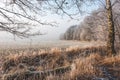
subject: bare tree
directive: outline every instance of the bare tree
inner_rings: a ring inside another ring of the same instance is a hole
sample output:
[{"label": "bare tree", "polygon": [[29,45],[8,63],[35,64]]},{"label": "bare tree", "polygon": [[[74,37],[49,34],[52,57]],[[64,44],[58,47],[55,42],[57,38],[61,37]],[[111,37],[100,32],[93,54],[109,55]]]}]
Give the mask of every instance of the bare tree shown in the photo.
[{"label": "bare tree", "polygon": [[112,9],[112,5],[110,0],[106,0],[106,8],[107,10],[106,14],[107,12],[108,25],[108,34],[109,32],[108,36],[107,47],[107,54],[109,55],[116,54],[114,47],[115,35],[115,34],[114,30],[115,32],[114,28],[115,30],[114,25],[113,18]]},{"label": "bare tree", "polygon": [[63,35],[66,40],[72,40],[74,36],[74,32],[77,26],[78,25],[72,25],[74,26],[70,26],[64,34],[65,35]]},{"label": "bare tree", "polygon": [[38,4],[37,0],[1,0],[0,3],[1,7],[0,5],[0,30],[2,31],[6,31],[15,35],[21,38],[26,37],[38,35],[41,35],[42,33],[41,34],[39,30],[35,32],[33,32],[33,28],[34,30],[35,26],[39,26],[46,25],[55,26],[55,23],[48,22],[40,19],[40,17],[44,15],[46,12],[42,9],[40,4]]}]

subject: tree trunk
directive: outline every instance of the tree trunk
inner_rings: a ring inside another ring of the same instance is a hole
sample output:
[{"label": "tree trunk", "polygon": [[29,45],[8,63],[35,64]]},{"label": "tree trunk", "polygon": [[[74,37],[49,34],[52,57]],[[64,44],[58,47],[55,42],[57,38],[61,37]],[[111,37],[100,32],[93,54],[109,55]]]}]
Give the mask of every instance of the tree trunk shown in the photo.
[{"label": "tree trunk", "polygon": [[116,54],[114,46],[115,35],[114,30],[114,24],[113,19],[112,10],[111,1],[110,0],[106,0],[107,16],[108,22],[108,34],[107,47],[107,55],[111,56]]}]

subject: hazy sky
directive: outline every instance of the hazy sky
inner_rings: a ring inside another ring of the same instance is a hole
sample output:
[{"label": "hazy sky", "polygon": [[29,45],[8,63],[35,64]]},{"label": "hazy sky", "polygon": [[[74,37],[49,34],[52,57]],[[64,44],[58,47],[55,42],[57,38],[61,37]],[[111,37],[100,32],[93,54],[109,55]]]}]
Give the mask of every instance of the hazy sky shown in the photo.
[{"label": "hazy sky", "polygon": [[[41,31],[43,33],[47,33],[45,35],[41,35],[33,37],[30,37],[30,39],[22,39],[15,37],[15,39],[14,41],[14,36],[13,35],[8,33],[9,32],[0,32],[0,42],[16,42],[16,41],[19,42],[23,42],[30,41],[31,38],[33,42],[34,42],[38,41],[37,42],[42,41],[46,40],[44,41],[51,40],[58,40],[60,35],[61,34],[65,32],[67,28],[68,28],[72,25],[75,25],[80,23],[80,21],[75,20],[71,20],[68,18],[63,18],[60,16],[54,15],[52,16],[46,16],[47,18],[52,20],[58,22],[58,26],[57,27],[45,26],[39,26],[37,29]],[[83,15],[81,18],[82,21],[83,17]]]},{"label": "hazy sky", "polygon": [[[53,14],[51,14],[47,13],[49,14],[43,17],[39,17],[44,20],[45,19],[49,21],[56,21],[58,24],[59,22],[58,27],[44,26],[39,26],[37,29],[41,31],[43,33],[48,33],[46,35],[42,35],[34,37],[29,37],[31,38],[29,39],[22,39],[15,37],[15,41],[14,38],[14,36],[6,32],[0,32],[0,42],[7,42],[5,43],[14,42],[27,42],[32,41],[30,39],[32,39],[33,42],[45,41],[50,40],[58,40],[60,35],[61,34],[65,32],[67,28],[71,26],[72,25],[77,25],[84,19],[85,15],[83,15],[81,16],[79,21],[75,20],[70,20],[70,18],[66,16],[61,16]],[[91,9],[90,9],[86,7],[84,7],[86,11],[88,10],[92,10],[96,7],[94,6],[95,7],[91,7]],[[3,5],[0,5],[1,8]]]}]

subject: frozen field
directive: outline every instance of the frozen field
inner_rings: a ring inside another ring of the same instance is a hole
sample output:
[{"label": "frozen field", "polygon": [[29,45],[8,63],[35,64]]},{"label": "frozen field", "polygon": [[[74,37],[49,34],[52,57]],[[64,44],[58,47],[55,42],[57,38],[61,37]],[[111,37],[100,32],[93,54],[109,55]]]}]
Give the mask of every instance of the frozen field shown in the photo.
[{"label": "frozen field", "polygon": [[0,47],[1,49],[12,48],[14,49],[19,48],[52,48],[56,47],[61,48],[66,48],[72,46],[77,46],[82,48],[90,46],[101,46],[105,45],[105,42],[101,42],[97,41],[98,42],[90,41],[92,42],[78,41],[62,41],[58,40],[60,41],[42,41],[35,43],[28,42],[26,43],[16,43],[18,42],[14,43],[0,43]]}]

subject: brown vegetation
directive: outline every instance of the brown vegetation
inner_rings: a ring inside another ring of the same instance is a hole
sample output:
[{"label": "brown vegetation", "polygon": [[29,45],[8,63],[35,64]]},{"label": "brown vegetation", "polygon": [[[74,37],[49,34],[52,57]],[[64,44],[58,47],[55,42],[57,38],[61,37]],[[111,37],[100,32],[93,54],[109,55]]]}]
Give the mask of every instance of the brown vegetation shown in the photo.
[{"label": "brown vegetation", "polygon": [[117,55],[112,57],[104,56],[105,52],[106,54],[105,46],[100,46],[102,47],[80,48],[68,48],[64,50],[56,49],[58,48],[51,49],[51,51],[42,51],[44,50],[38,51],[34,51],[31,55],[30,53],[26,51],[26,54],[25,52],[20,54],[12,54],[5,57],[1,60],[5,60],[1,63],[2,65],[2,76],[1,76],[3,80],[58,80],[56,79],[63,80],[96,80],[100,78],[104,78],[108,79],[115,78],[115,80],[119,80],[120,78],[120,68],[119,70],[120,64],[120,54]]}]

